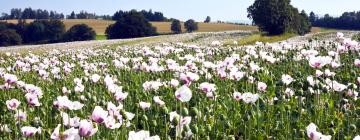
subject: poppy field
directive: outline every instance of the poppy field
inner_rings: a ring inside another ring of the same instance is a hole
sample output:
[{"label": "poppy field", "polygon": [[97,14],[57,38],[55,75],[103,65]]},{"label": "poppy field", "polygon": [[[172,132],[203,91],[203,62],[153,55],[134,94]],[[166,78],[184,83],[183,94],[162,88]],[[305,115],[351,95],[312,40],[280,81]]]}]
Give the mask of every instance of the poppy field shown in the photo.
[{"label": "poppy field", "polygon": [[6,53],[0,56],[0,139],[43,139],[66,140],[94,139],[119,140],[148,140],[169,139],[180,140],[185,139],[204,140],[227,139],[231,140],[240,139],[328,140],[333,139],[360,140],[360,106],[359,93],[360,75],[360,44],[346,37],[341,33],[337,33],[335,38],[326,40],[311,39],[303,42],[284,42],[271,44],[258,42],[248,46],[238,46],[235,40],[231,46],[222,46],[222,42],[214,41],[210,44],[196,43],[162,43],[145,46],[135,45],[96,49],[83,49],[55,50],[40,54],[28,53],[24,54]]}]

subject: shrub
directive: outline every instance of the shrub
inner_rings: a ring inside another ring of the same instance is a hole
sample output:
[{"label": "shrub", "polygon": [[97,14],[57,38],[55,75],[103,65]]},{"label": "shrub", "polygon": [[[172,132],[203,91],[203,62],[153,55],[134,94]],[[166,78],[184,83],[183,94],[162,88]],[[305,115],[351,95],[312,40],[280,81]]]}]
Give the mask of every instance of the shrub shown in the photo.
[{"label": "shrub", "polygon": [[181,22],[179,20],[175,19],[172,21],[171,27],[171,31],[177,34],[182,32],[181,26]]},{"label": "shrub", "polygon": [[106,32],[105,32],[108,39],[128,38],[141,37],[156,35],[156,28],[151,25],[148,20],[146,20],[142,14],[136,11],[131,11],[129,12],[124,14],[122,18],[115,22],[117,23],[111,25],[107,27]]},{"label": "shrub", "polygon": [[187,31],[188,32],[192,32],[198,30],[198,24],[192,19],[189,20],[185,22],[185,27]]},{"label": "shrub", "polygon": [[4,46],[17,45],[21,44],[22,40],[21,37],[15,30],[7,29],[8,30],[4,30],[0,31],[0,46]]},{"label": "shrub", "polygon": [[59,42],[61,41],[64,34],[66,30],[65,31],[65,26],[62,21],[58,20],[50,20],[48,21],[46,20],[42,22],[45,26],[46,37],[49,41],[49,43]]},{"label": "shrub", "polygon": [[61,21],[57,20],[49,20],[51,21],[45,20],[37,20],[39,21],[35,21],[26,26],[25,29],[23,36],[25,38],[23,38],[25,43],[35,43],[33,44],[42,43],[52,43],[61,41],[63,34],[64,36],[65,30],[65,26]]},{"label": "shrub", "polygon": [[96,34],[94,30],[92,28],[85,24],[78,24],[73,26],[65,33],[64,37],[64,41],[79,41],[90,40],[94,40],[96,36]]}]

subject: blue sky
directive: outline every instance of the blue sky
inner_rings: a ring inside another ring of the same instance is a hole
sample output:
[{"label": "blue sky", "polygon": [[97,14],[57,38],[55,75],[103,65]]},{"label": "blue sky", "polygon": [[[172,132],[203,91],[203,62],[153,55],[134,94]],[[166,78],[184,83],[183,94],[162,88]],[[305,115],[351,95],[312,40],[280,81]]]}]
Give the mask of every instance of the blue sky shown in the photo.
[{"label": "blue sky", "polygon": [[[67,15],[73,10],[77,12],[81,10],[85,10],[89,12],[94,12],[98,14],[109,14],[111,15],[116,11],[120,9],[124,10],[137,9],[153,9],[153,11],[162,11],[166,17],[172,17],[184,20],[192,18],[198,21],[203,21],[207,15],[212,16],[212,20],[230,21],[235,20],[247,20],[247,7],[251,5],[254,0],[0,0],[0,13],[4,12],[9,13],[11,8],[23,8],[28,7],[46,9],[61,12]],[[321,15],[328,14],[338,16],[345,11],[356,11],[360,10],[360,0],[292,0],[292,4],[300,10],[304,9],[308,12],[313,11]]]}]

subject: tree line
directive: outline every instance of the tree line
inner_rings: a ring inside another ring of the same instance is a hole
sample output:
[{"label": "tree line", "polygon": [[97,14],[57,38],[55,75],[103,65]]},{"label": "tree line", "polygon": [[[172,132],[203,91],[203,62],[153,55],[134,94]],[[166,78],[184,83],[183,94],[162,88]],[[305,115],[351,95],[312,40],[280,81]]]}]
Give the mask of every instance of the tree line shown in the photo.
[{"label": "tree line", "polygon": [[333,17],[328,14],[326,14],[322,17],[320,17],[313,12],[310,13],[309,19],[313,26],[331,28],[341,29],[352,30],[360,30],[360,11],[356,11],[358,12],[345,12],[339,17]]},{"label": "tree line", "polygon": [[9,14],[7,13],[2,13],[0,17],[0,20],[20,19],[66,19],[64,18],[71,19],[102,19],[111,20],[112,18],[112,16],[108,15],[96,15],[95,13],[91,13],[84,11],[83,10],[78,13],[76,13],[73,11],[68,15],[65,16],[63,13],[58,13],[55,11],[51,11],[40,9],[25,8],[23,11],[21,8],[14,8],[12,9],[11,9]]},{"label": "tree line", "polygon": [[142,15],[146,20],[151,21],[168,21],[168,19],[164,16],[162,12],[158,12],[156,11],[154,12],[150,9],[149,11],[143,10],[142,10],[139,12],[135,10],[126,11],[120,10],[114,13],[113,17],[112,15],[112,20],[118,20],[124,17],[125,16],[126,16],[135,12],[142,14]]},{"label": "tree line", "polygon": [[36,20],[30,23],[26,23],[25,20],[19,20],[17,24],[2,22],[0,22],[0,46],[6,46],[24,44],[36,44],[53,43],[73,41],[91,40],[95,39],[96,35],[95,31],[86,24],[79,24],[72,27],[67,31],[65,30],[65,26],[63,22],[59,20]]},{"label": "tree line", "polygon": [[65,17],[63,13],[58,13],[55,11],[51,11],[39,9],[26,8],[23,10],[19,8],[14,8],[10,10],[10,14],[4,13],[1,14],[0,20],[19,19],[64,19]]},{"label": "tree line", "polygon": [[110,20],[113,18],[109,15],[97,15],[94,13],[90,13],[86,11],[83,10],[78,13],[75,13],[73,10],[70,14],[69,16],[68,14],[66,18],[69,19],[99,19]]}]

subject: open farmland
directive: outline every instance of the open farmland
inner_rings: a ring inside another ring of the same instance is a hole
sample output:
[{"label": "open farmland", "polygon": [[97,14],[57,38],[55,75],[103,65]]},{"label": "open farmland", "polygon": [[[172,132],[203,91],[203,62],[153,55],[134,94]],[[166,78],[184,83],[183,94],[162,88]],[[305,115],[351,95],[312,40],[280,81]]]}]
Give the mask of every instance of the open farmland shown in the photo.
[{"label": "open farmland", "polygon": [[[61,20],[64,22],[66,29],[70,29],[73,25],[78,24],[86,24],[93,28],[99,36],[100,35],[104,35],[105,33],[106,28],[111,24],[115,23],[115,21],[108,20],[104,20],[84,19],[68,19],[64,20]],[[238,30],[253,31],[257,31],[257,27],[253,26],[239,25],[232,24],[218,23],[199,23],[199,30],[196,32],[208,32],[227,31]],[[171,26],[171,22],[151,22],[152,25],[158,29],[156,30],[160,33],[171,33],[170,26]],[[17,20],[7,20],[7,22],[13,23],[17,23]],[[185,31],[184,25],[182,22],[182,30]],[[25,22],[31,22],[34,20],[28,20]]]},{"label": "open farmland", "polygon": [[[240,40],[239,37],[251,35],[245,32],[227,32],[225,33],[198,33],[141,38],[134,40],[125,40],[114,45],[92,47],[60,49],[35,53],[24,52],[20,53],[0,53],[0,99],[4,102],[0,105],[3,111],[0,115],[1,133],[3,139],[16,139],[22,137],[30,139],[54,139],[66,136],[75,139],[135,139],[138,132],[154,139],[302,139],[314,137],[325,140],[336,139],[352,139],[359,134],[360,123],[359,76],[360,68],[359,43],[348,38],[357,32],[335,33],[320,33],[294,37],[282,42],[253,44],[239,47],[235,41],[232,46],[221,46],[227,40]],[[20,46],[36,50],[33,46]],[[308,41],[316,35],[317,40]]]}]

